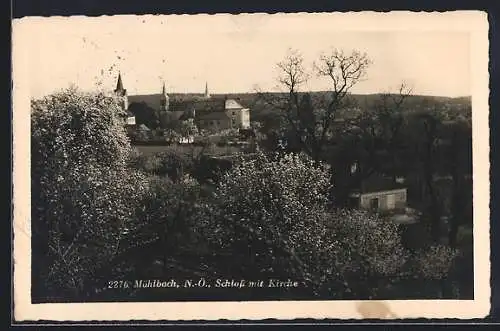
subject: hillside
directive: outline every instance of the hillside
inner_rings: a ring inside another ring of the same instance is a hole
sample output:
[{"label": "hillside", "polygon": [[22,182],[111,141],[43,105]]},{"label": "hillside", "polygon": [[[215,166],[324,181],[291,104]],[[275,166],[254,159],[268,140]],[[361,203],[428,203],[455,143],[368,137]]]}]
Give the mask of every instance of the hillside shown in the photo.
[{"label": "hillside", "polygon": [[[423,105],[427,104],[431,105],[436,104],[467,107],[471,104],[471,96],[459,97],[425,96],[426,95],[410,95],[406,101],[408,105]],[[217,98],[222,98],[226,97],[238,100],[241,104],[250,108],[253,105],[258,104],[261,97],[261,95],[257,93],[237,93],[233,94],[212,94],[212,97]],[[380,99],[381,94],[352,94],[351,96],[357,105],[361,108],[369,107],[371,106]],[[319,92],[309,92],[313,98],[323,98],[328,97],[329,91],[321,91]],[[286,93],[266,92],[262,94],[268,97],[286,97]],[[187,94],[174,94],[178,98],[198,97],[199,94],[192,93]]]},{"label": "hillside", "polygon": [[[406,99],[404,109],[410,111],[416,111],[426,109],[438,109],[453,113],[464,113],[467,117],[471,117],[471,97],[445,97],[437,96],[411,95]],[[269,92],[264,94],[252,93],[247,93],[229,94],[225,95],[219,94],[211,95],[214,97],[225,97],[237,99],[242,105],[251,109],[252,120],[261,121],[261,117],[274,111],[264,99],[281,98],[286,98],[286,93],[273,93]],[[381,94],[353,94],[351,97],[355,105],[362,110],[372,109],[376,103],[380,100]],[[330,93],[325,91],[323,92],[311,92],[312,99],[327,99]]]}]

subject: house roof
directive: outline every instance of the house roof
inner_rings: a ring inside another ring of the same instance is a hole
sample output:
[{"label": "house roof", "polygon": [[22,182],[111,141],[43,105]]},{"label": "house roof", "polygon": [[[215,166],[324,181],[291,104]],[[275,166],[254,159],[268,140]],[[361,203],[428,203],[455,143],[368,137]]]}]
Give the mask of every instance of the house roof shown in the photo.
[{"label": "house roof", "polygon": [[245,108],[236,101],[237,100],[232,99],[229,99],[225,100],[225,109],[242,109]]},{"label": "house roof", "polygon": [[374,174],[361,181],[357,188],[358,189],[353,190],[360,193],[372,193],[406,188],[407,187],[403,184],[396,182],[391,178],[378,174]]},{"label": "house roof", "polygon": [[197,120],[228,120],[229,118],[225,112],[221,111],[216,111],[218,112],[209,112],[211,113],[197,115]]},{"label": "house roof", "polygon": [[[227,99],[223,97],[213,97],[207,98],[202,95],[192,94],[168,94],[169,98],[169,109],[172,111],[183,111],[195,109],[197,111],[218,111],[232,109],[243,109],[244,107],[234,99]],[[129,104],[143,102],[153,109],[159,109],[161,106],[162,93],[156,94],[134,95],[128,96]]]},{"label": "house roof", "polygon": [[[168,94],[169,98],[169,108],[173,111],[182,111],[195,109],[198,111],[212,111],[224,109],[224,98],[214,98],[212,97],[208,99],[201,95],[183,94]],[[143,102],[153,109],[159,109],[161,106],[162,94],[158,93],[159,94],[132,95],[128,96],[129,104],[134,103],[139,103]]]}]

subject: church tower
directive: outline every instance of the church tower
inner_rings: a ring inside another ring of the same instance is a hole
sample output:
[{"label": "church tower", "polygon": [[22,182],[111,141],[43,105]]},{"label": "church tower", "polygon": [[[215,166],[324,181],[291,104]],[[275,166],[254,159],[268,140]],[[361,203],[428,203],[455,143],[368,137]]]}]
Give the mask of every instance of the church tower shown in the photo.
[{"label": "church tower", "polygon": [[121,100],[121,105],[124,110],[127,110],[128,108],[128,101],[127,90],[125,89],[124,88],[122,80],[121,73],[119,73],[116,88],[114,91],[115,95],[118,96]]},{"label": "church tower", "polygon": [[210,98],[210,95],[208,89],[208,84],[206,81],[205,92],[204,97],[206,98]]},{"label": "church tower", "polygon": [[160,109],[162,111],[168,111],[169,109],[169,97],[166,92],[165,84],[163,81],[163,85],[161,99],[160,104],[161,102]]}]

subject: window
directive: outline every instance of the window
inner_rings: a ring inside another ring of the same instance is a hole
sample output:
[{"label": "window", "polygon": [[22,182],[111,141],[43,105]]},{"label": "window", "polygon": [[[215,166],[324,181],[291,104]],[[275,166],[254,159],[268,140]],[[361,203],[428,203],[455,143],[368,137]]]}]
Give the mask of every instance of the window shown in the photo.
[{"label": "window", "polygon": [[379,200],[378,198],[374,198],[370,200],[370,208],[373,209],[378,209],[379,207]]}]

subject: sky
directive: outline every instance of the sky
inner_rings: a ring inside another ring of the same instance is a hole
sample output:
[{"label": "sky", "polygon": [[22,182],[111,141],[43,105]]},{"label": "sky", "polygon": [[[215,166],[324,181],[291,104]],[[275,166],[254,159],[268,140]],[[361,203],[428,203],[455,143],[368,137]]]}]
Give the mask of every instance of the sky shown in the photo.
[{"label": "sky", "polygon": [[[465,22],[460,20],[430,19],[416,15],[405,17],[386,15],[363,17],[353,14],[242,14],[236,15],[218,15],[126,16],[25,18],[14,22],[13,42],[23,57],[13,55],[13,65],[27,66],[31,95],[36,98],[73,84],[84,90],[100,88],[114,89],[119,71],[129,95],[159,93],[164,82],[169,93],[203,93],[206,82],[211,93],[233,93],[254,92],[256,88],[268,91],[275,90],[278,72],[275,64],[283,59],[290,48],[300,50],[309,69],[321,53],[336,48],[349,52],[354,49],[367,53],[372,63],[368,69],[366,79],[353,88],[352,93],[376,93],[395,90],[403,82],[410,86],[415,94],[447,96],[471,96],[470,33]],[[329,88],[328,81],[312,77],[306,88],[310,90],[324,90]]]}]

